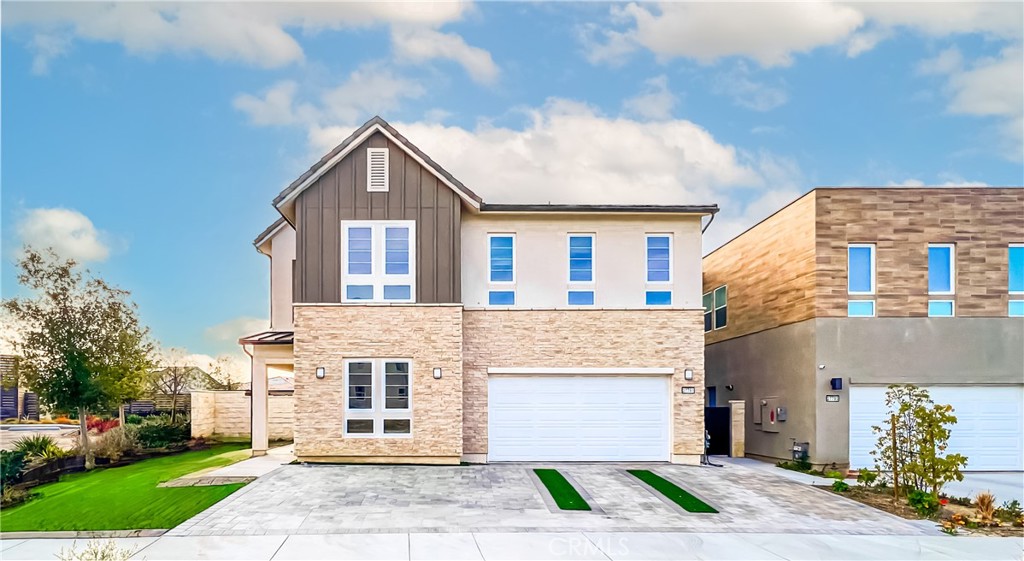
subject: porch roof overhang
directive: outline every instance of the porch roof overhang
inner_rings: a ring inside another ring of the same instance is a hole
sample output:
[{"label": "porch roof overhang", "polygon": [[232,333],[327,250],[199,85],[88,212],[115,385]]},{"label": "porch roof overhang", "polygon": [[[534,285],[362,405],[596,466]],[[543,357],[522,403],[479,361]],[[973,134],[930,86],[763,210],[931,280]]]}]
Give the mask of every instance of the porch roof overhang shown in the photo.
[{"label": "porch roof overhang", "polygon": [[292,345],[294,341],[294,331],[263,331],[238,339],[239,344],[246,345]]}]

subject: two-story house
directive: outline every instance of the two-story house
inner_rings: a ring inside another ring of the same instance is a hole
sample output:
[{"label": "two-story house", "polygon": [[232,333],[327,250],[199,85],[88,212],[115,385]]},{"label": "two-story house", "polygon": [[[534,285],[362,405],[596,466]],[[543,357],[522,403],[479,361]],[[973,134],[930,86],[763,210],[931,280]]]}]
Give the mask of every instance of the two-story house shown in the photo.
[{"label": "two-story house", "polygon": [[266,449],[266,379],[269,368],[293,368],[295,379],[295,452],[302,461],[443,463],[540,460],[697,462],[703,450],[704,354],[701,303],[701,221],[718,211],[716,205],[672,206],[525,204],[488,204],[382,120],[375,116],[273,199],[281,218],[256,239],[255,246],[271,259],[271,329],[239,340],[253,359],[253,445],[257,453]]},{"label": "two-story house", "polygon": [[794,443],[808,443],[812,463],[874,467],[871,453],[879,437],[871,430],[886,420],[885,392],[889,384],[910,383],[927,388],[935,402],[953,405],[958,420],[952,431],[949,451],[967,455],[969,471],[1024,471],[1024,302],[1024,188],[821,188],[811,191],[703,258],[708,405],[743,399],[747,414],[745,433],[747,455],[789,460]]}]

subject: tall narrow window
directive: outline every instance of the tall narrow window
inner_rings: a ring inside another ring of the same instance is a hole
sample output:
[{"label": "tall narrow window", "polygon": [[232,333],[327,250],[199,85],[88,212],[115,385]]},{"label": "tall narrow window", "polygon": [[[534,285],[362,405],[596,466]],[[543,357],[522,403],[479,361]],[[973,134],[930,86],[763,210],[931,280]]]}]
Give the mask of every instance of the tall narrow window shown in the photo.
[{"label": "tall narrow window", "polygon": [[704,331],[707,332],[712,331],[714,325],[713,321],[714,301],[714,297],[713,292],[708,292],[703,295],[702,300],[704,311]]},{"label": "tall narrow window", "polygon": [[344,302],[415,302],[415,223],[411,221],[342,221],[343,257],[342,294]]},{"label": "tall narrow window", "polygon": [[671,237],[666,235],[648,235],[646,252],[647,258],[647,283],[667,283],[671,282]]},{"label": "tall narrow window", "polygon": [[367,191],[372,192],[387,192],[389,188],[389,151],[387,148],[367,148]]},{"label": "tall narrow window", "polygon": [[[875,281],[875,244],[849,244],[848,249],[848,295],[874,295],[876,290]],[[850,299],[848,303],[848,317],[875,317],[875,301],[871,299]]]},{"label": "tall narrow window", "polygon": [[1010,298],[1008,305],[1008,315],[1012,317],[1024,317],[1024,244],[1010,244],[1008,251],[1008,290]]},{"label": "tall narrow window", "polygon": [[928,313],[930,317],[954,317],[955,271],[955,248],[953,244],[929,244],[928,249],[928,290],[929,294]]},{"label": "tall narrow window", "polygon": [[411,362],[407,360],[383,359],[354,359],[345,361],[345,385],[346,397],[344,435],[357,437],[409,436],[412,426]]},{"label": "tall narrow window", "polygon": [[568,279],[570,286],[567,295],[567,301],[569,305],[580,306],[594,305],[594,246],[595,236],[591,234],[569,234],[568,239]]},{"label": "tall narrow window", "polygon": [[515,304],[515,234],[489,234],[488,239],[488,281],[491,286],[488,293],[488,305],[499,306],[511,306]]},{"label": "tall narrow window", "polygon": [[716,288],[714,292],[714,303],[715,307],[714,312],[714,329],[721,329],[727,326],[727,287],[723,285],[723,286]]}]

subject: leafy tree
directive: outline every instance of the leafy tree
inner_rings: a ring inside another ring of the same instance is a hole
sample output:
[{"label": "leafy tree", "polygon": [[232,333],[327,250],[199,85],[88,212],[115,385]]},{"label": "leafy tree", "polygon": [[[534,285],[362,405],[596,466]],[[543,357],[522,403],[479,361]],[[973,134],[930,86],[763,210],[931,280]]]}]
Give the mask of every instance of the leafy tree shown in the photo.
[{"label": "leafy tree", "polygon": [[956,423],[957,419],[953,414],[953,409],[951,405],[934,404],[929,401],[930,407],[921,407],[915,410],[916,427],[919,436],[917,452],[912,461],[904,468],[914,486],[924,490],[930,490],[936,497],[945,483],[955,480],[962,481],[964,477],[959,470],[967,464],[967,457],[955,453],[945,454],[951,432],[950,427]]},{"label": "leafy tree", "polygon": [[27,247],[18,263],[20,283],[33,291],[32,296],[3,300],[2,307],[21,325],[15,347],[20,356],[19,376],[48,408],[59,411],[77,410],[81,429],[81,447],[86,459],[86,469],[94,468],[94,457],[90,447],[86,418],[89,412],[113,409],[141,392],[153,347],[148,330],[139,323],[136,305],[129,300],[130,293],[78,269],[74,260],[62,260],[51,250],[41,252]]},{"label": "leafy tree", "polygon": [[199,369],[190,363],[183,349],[172,348],[161,357],[157,368],[152,371],[149,380],[151,389],[156,393],[166,395],[171,398],[171,416],[172,422],[176,420],[178,399],[190,390],[199,379]]}]

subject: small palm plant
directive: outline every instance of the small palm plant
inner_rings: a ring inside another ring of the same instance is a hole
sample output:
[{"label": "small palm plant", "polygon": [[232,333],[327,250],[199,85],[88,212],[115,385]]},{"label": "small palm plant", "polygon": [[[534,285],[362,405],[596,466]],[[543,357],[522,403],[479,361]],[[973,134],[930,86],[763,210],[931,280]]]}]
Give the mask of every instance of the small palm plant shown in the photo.
[{"label": "small palm plant", "polygon": [[33,435],[23,437],[14,443],[15,450],[22,452],[31,459],[42,458],[48,455],[48,453],[52,454],[52,450],[57,447],[56,443],[53,438],[47,435]]},{"label": "small palm plant", "polygon": [[976,495],[974,502],[980,521],[986,524],[990,524],[993,522],[996,508],[995,496],[989,492],[983,492]]}]

